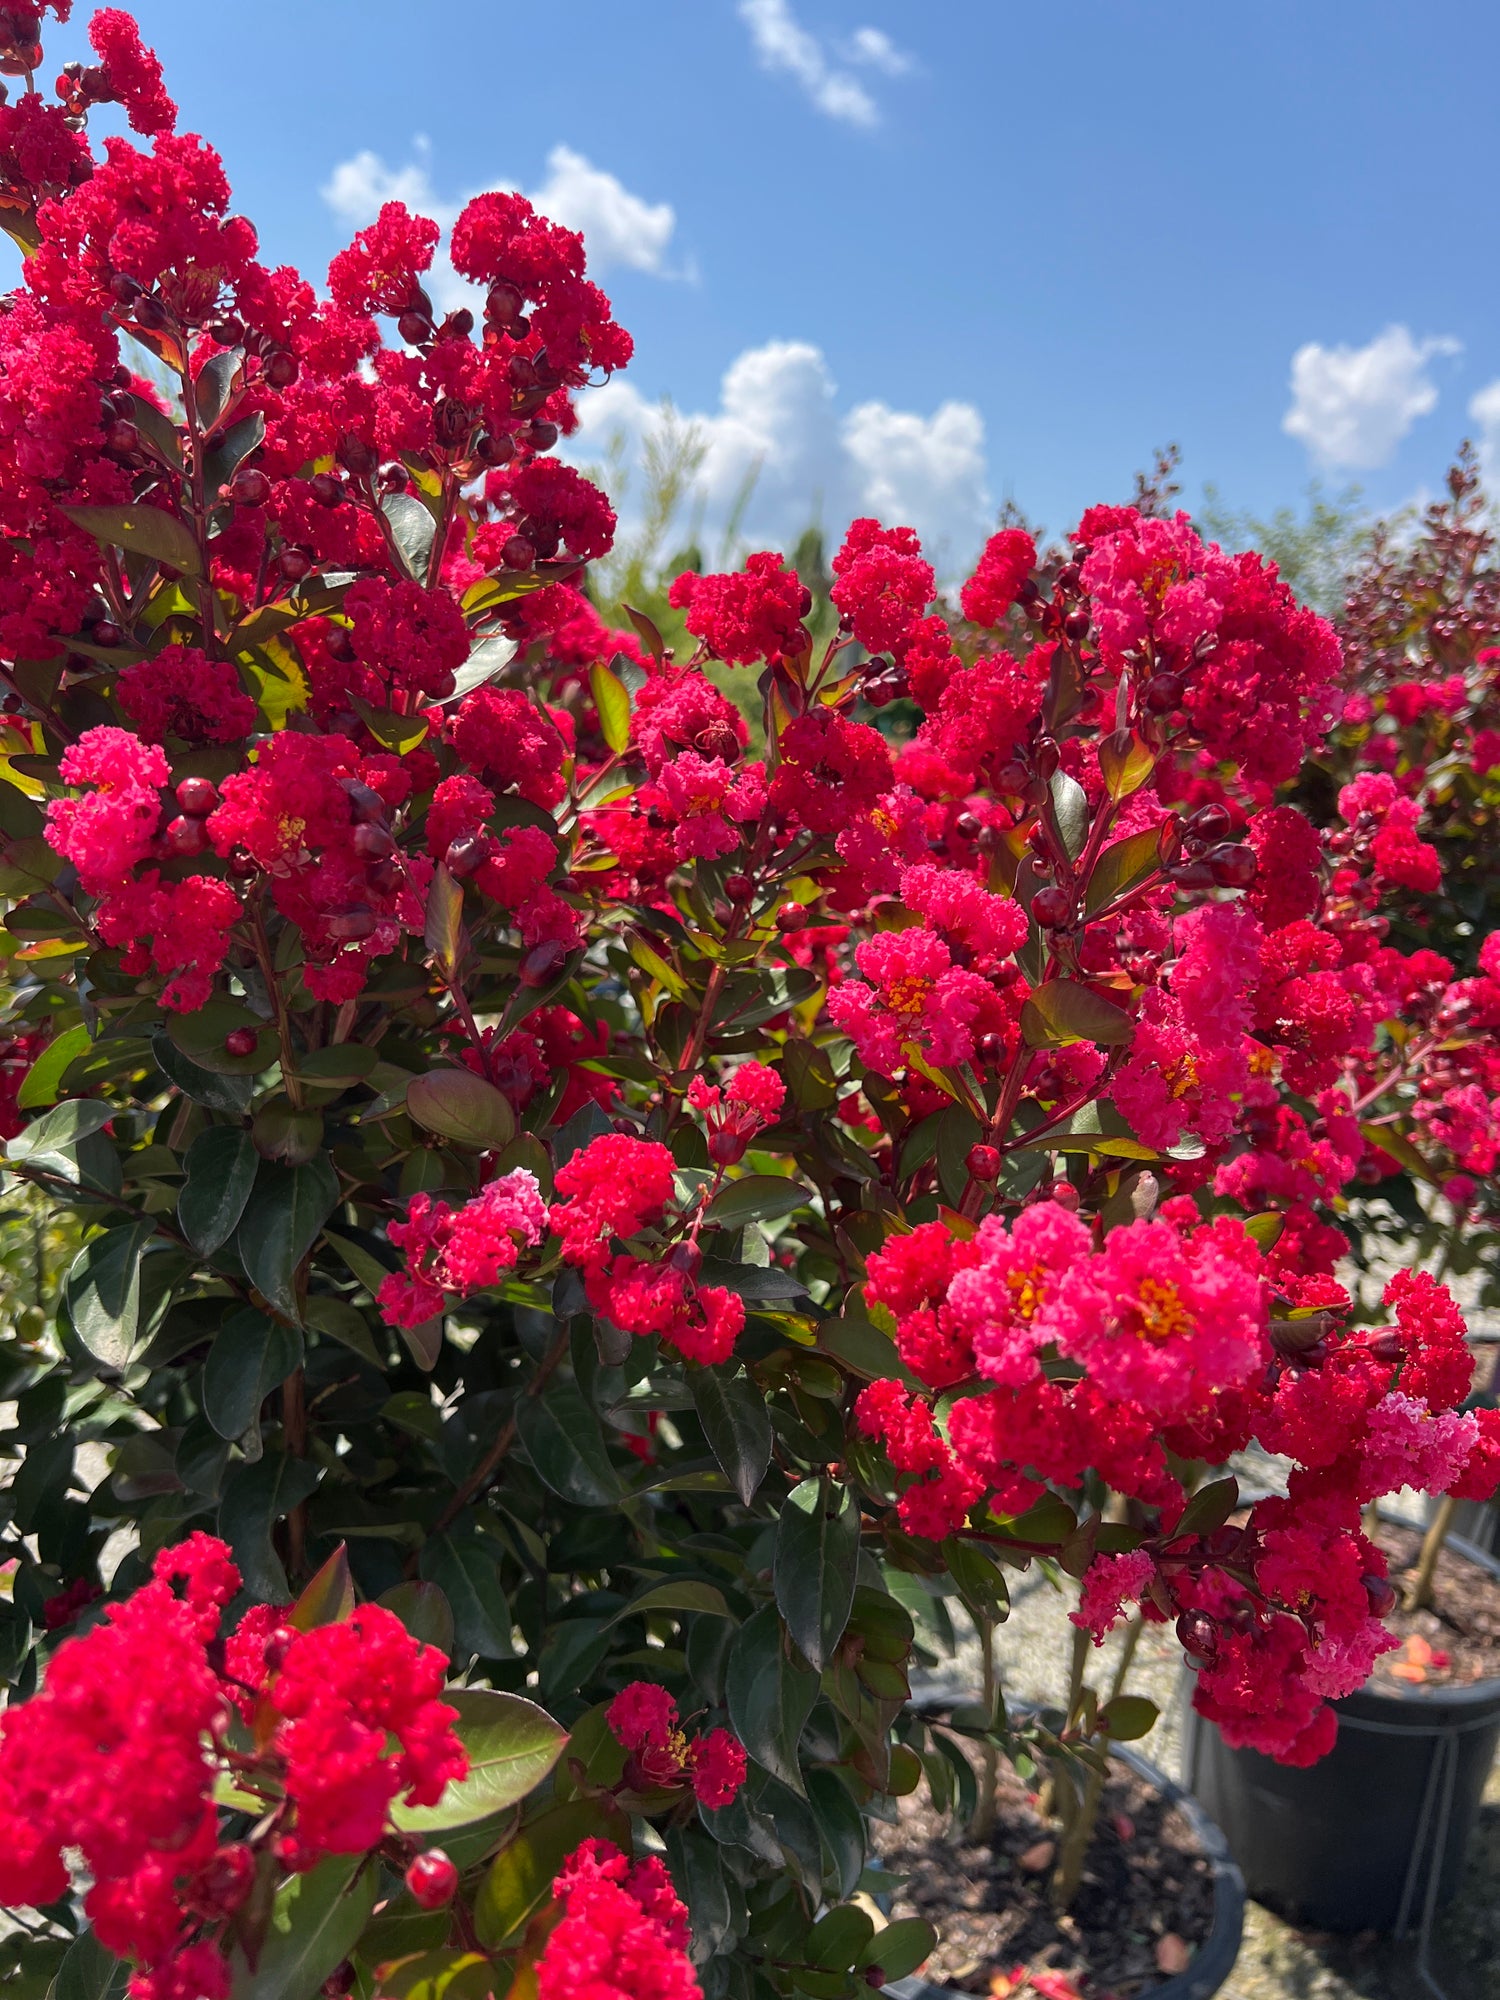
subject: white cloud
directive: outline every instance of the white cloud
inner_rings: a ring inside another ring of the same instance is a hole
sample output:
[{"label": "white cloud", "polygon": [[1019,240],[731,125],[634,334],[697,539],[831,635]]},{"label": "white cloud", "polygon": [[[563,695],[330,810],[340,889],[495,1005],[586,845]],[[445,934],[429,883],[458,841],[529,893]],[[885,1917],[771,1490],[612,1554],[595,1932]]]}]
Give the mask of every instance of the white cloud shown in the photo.
[{"label": "white cloud", "polygon": [[[626,188],[621,181],[567,145],[558,145],[548,154],[547,177],[535,190],[524,190],[538,211],[565,227],[583,232],[591,275],[620,266],[664,277],[674,276],[664,261],[676,226],[675,210],[667,203],[650,204]],[[366,150],[337,165],[321,192],[325,203],[352,229],[373,222],[383,203],[394,199],[439,222],[446,236],[464,203],[440,198],[431,180],[429,140],[418,136],[415,160],[394,170],[374,151]],[[460,279],[440,251],[429,288],[442,309],[474,302],[475,292]],[[496,181],[492,189],[515,189],[515,182]]]},{"label": "white cloud", "polygon": [[1434,410],[1439,393],[1426,368],[1435,357],[1458,354],[1461,343],[1444,335],[1416,341],[1407,327],[1393,324],[1363,348],[1307,343],[1294,354],[1291,375],[1292,403],[1283,420],[1283,431],[1304,441],[1311,453],[1325,466],[1372,470],[1387,462],[1414,422]]},{"label": "white cloud", "polygon": [[1469,414],[1478,428],[1478,447],[1482,472],[1493,503],[1500,498],[1500,377],[1473,395],[1468,407]]},{"label": "white cloud", "polygon": [[[861,82],[832,63],[822,43],[794,17],[788,0],[739,0],[738,13],[749,29],[755,51],[763,68],[791,75],[817,109],[832,119],[865,128],[879,123],[879,107]],[[909,61],[881,30],[866,28],[856,30],[847,53],[851,61],[877,67],[893,77],[909,66]]]},{"label": "white cloud", "polygon": [[897,77],[907,74],[914,68],[914,59],[898,47],[884,31],[869,27],[860,27],[851,37],[845,52],[848,60],[878,69],[888,76]]},{"label": "white cloud", "polygon": [[[868,401],[840,415],[836,387],[821,349],[804,342],[775,341],[741,354],[724,374],[717,410],[677,415],[676,422],[690,427],[703,454],[692,500],[710,556],[746,493],[738,531],[750,545],[787,547],[814,521],[837,539],[851,517],[864,513],[916,528],[940,572],[951,575],[974,554],[993,525],[994,509],[987,489],[983,418],[971,405],[949,402],[929,417]],[[619,447],[628,466],[639,464],[647,437],[660,433],[666,418],[627,381],[617,377],[579,402],[580,430],[570,450],[583,463],[597,463]]]}]

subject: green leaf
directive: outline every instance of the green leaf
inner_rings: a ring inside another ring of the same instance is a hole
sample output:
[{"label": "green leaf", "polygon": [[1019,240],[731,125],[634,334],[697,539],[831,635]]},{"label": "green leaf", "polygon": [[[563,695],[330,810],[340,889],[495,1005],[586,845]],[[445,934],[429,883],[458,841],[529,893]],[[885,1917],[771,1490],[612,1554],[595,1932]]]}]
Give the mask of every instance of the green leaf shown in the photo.
[{"label": "green leaf", "polygon": [[1207,1535],[1222,1527],[1239,1505],[1239,1489],[1235,1476],[1228,1476],[1200,1487],[1193,1493],[1173,1531],[1174,1536]]},{"label": "green leaf", "polygon": [[665,645],[661,634],[654,622],[644,613],[626,604],[622,607],[644,646],[659,663],[665,656]]},{"label": "green leaf", "polygon": [[48,1993],[48,2000],[122,2000],[132,1969],[128,1963],[117,1958],[101,1945],[91,1930],[84,1930],[69,1944]]},{"label": "green leaf", "polygon": [[395,1586],[381,1595],[377,1601],[397,1615],[410,1633],[423,1643],[433,1645],[447,1658],[453,1655],[455,1631],[453,1612],[443,1591],[434,1581],[412,1580]]},{"label": "green leaf", "polygon": [[886,1984],[912,1976],[935,1949],[938,1941],[936,1932],[931,1924],[920,1918],[903,1918],[895,1921],[878,1930],[860,1954],[859,1966],[879,1966]]},{"label": "green leaf", "polygon": [[1103,736],[1098,743],[1098,762],[1109,800],[1118,802],[1136,792],[1149,780],[1156,766],[1157,754],[1138,734],[1128,729],[1118,729]]},{"label": "green leaf", "polygon": [[393,541],[411,576],[419,583],[425,582],[428,561],[435,535],[436,523],[428,508],[410,494],[388,494],[380,501],[381,509],[389,522]]},{"label": "green leaf", "polygon": [[305,1326],[337,1341],[378,1368],[386,1366],[385,1358],[377,1347],[369,1326],[362,1312],[346,1300],[324,1295],[309,1297],[304,1304],[303,1321]]},{"label": "green leaf", "polygon": [[375,1988],[382,2000],[491,2000],[496,1988],[497,1968],[486,1955],[470,1951],[434,1948],[403,1958],[385,1961],[379,1967]]},{"label": "green leaf", "polygon": [[1091,916],[1145,880],[1159,865],[1159,834],[1153,828],[1129,836],[1104,848],[1094,865],[1085,891],[1084,914]]},{"label": "green leaf", "polygon": [[63,1075],[73,1060],[91,1050],[93,1043],[86,1026],[79,1022],[56,1036],[31,1065],[21,1083],[16,1099],[18,1108],[28,1110],[52,1105],[56,1100]]},{"label": "green leaf", "polygon": [[1082,786],[1064,770],[1060,769],[1053,774],[1050,787],[1053,815],[1068,858],[1076,859],[1086,844],[1089,826],[1089,810],[1087,796]]},{"label": "green leaf", "polygon": [[69,1099],[55,1106],[41,1118],[32,1121],[4,1146],[5,1157],[14,1164],[25,1162],[41,1167],[55,1162],[69,1174],[76,1172],[76,1149],[79,1143],[101,1130],[115,1114],[115,1107],[95,1100]]},{"label": "green leaf", "polygon": [[696,1412],[715,1457],[746,1506],[751,1501],[769,1465],[774,1437],[762,1392],[740,1367],[690,1367],[686,1373]]},{"label": "green leaf", "polygon": [[1135,1741],[1148,1734],[1159,1718],[1160,1711],[1154,1702],[1143,1696],[1124,1694],[1113,1697],[1099,1713],[1099,1729],[1116,1741]]},{"label": "green leaf", "polygon": [[206,1129],[194,1140],[185,1157],[186,1181],[179,1195],[177,1209],[179,1223],[188,1242],[203,1256],[210,1256],[234,1234],[254,1186],[259,1160],[248,1131],[225,1126]]},{"label": "green leaf", "polygon": [[841,1315],[818,1325],[817,1347],[832,1356],[847,1369],[864,1380],[898,1379],[914,1390],[923,1388],[918,1378],[905,1368],[893,1341],[870,1322],[857,1316]]},{"label": "green leaf", "polygon": [[498,1557],[489,1544],[474,1538],[459,1539],[443,1534],[428,1539],[421,1548],[419,1565],[422,1578],[440,1588],[450,1608],[453,1627],[453,1651],[456,1657],[477,1656],[501,1660],[514,1657],[510,1611],[499,1583]]},{"label": "green leaf", "polygon": [[430,1807],[392,1806],[391,1817],[399,1832],[422,1834],[435,1833],[472,1823],[518,1803],[530,1794],[555,1766],[568,1739],[568,1731],[534,1703],[514,1694],[481,1688],[445,1689],[443,1699],[460,1712],[455,1729],[469,1757],[469,1771],[463,1779],[450,1782],[436,1805]]},{"label": "green leaf", "polygon": [[217,421],[227,404],[237,377],[242,377],[245,357],[243,349],[230,347],[211,357],[200,369],[192,385],[199,422],[205,430],[211,429]]},{"label": "green leaf", "polygon": [[248,1111],[254,1087],[252,1076],[217,1075],[188,1059],[174,1045],[166,1031],[158,1029],[151,1036],[152,1059],[168,1081],[194,1101],[210,1109],[240,1115]]},{"label": "green leaf", "polygon": [[373,1297],[393,1268],[383,1263],[368,1249],[356,1240],[329,1229],[325,1234],[326,1240],[358,1281]]},{"label": "green leaf", "polygon": [[778,1175],[750,1174],[724,1185],[708,1207],[706,1221],[712,1225],[728,1229],[738,1229],[751,1222],[766,1221],[785,1215],[804,1205],[810,1198],[810,1189],[793,1179]]},{"label": "green leaf", "polygon": [[496,1087],[467,1069],[436,1070],[414,1078],[407,1087],[405,1102],[408,1115],[423,1128],[461,1144],[483,1151],[499,1151],[515,1136],[515,1117],[509,1101]]},{"label": "green leaf", "polygon": [[854,1904],[843,1904],[830,1910],[815,1923],[807,1934],[801,1954],[807,1964],[824,1969],[842,1971],[852,1968],[875,1931],[874,1921],[865,1910]]},{"label": "green leaf", "polygon": [[1022,1010],[1021,1024],[1024,1041],[1031,1047],[1056,1047],[1084,1041],[1109,1046],[1126,1045],[1133,1039],[1134,1025],[1130,1014],[1080,982],[1059,978],[1034,987]]},{"label": "green leaf", "polygon": [[[248,1008],[233,1000],[211,1000],[192,1013],[172,1015],[165,1030],[174,1047],[197,1067],[217,1075],[254,1076],[268,1069],[280,1054],[275,1028]],[[246,1055],[231,1054],[224,1045],[230,1033],[247,1028],[258,1036],[254,1048]]]},{"label": "green leaf", "polygon": [[450,705],[475,689],[493,680],[510,665],[519,650],[518,642],[497,634],[481,641],[471,652],[465,665],[456,672],[454,692],[445,698],[441,705]]},{"label": "green leaf", "polygon": [[378,709],[358,695],[351,692],[350,698],[355,709],[371,733],[384,748],[398,756],[404,756],[419,746],[429,733],[427,720],[421,715],[398,714],[390,710]]},{"label": "green leaf", "polygon": [[805,1790],[798,1755],[798,1741],[818,1694],[819,1676],[792,1659],[785,1644],[780,1617],[773,1606],[763,1607],[740,1628],[731,1650],[726,1678],[726,1698],[731,1724],[749,1756],[801,1797]]},{"label": "green leaf", "polygon": [[631,727],[631,705],[628,691],[615,673],[602,662],[597,662],[590,668],[590,684],[600,721],[601,732],[609,749],[617,754],[625,751],[629,744]]},{"label": "green leaf", "polygon": [[355,1593],[346,1547],[342,1542],[304,1588],[287,1614],[287,1623],[297,1631],[306,1632],[321,1626],[346,1621],[355,1608]]},{"label": "green leaf", "polygon": [[230,2000],[311,2000],[352,1951],[374,1909],[379,1887],[379,1868],[364,1857],[334,1855],[306,1873],[294,1875],[277,1891],[268,1929],[253,1972],[238,1954]]},{"label": "green leaf", "polygon": [[203,1369],[203,1411],[216,1433],[230,1442],[240,1438],[255,1425],[263,1400],[303,1361],[303,1345],[300,1333],[252,1307],[231,1315],[216,1335]]},{"label": "green leaf", "polygon": [[548,1487],[564,1499],[581,1506],[613,1506],[622,1498],[622,1486],[604,1443],[598,1416],[576,1387],[569,1382],[552,1380],[539,1396],[523,1395],[518,1401],[515,1414],[518,1436],[535,1471]]},{"label": "green leaf", "polygon": [[833,1769],[813,1768],[806,1773],[808,1800],[817,1821],[826,1854],[831,1863],[839,1895],[849,1897],[855,1892],[864,1870],[866,1855],[866,1832],[864,1819],[848,1788]]},{"label": "green leaf", "polygon": [[102,544],[148,557],[193,578],[201,574],[199,551],[191,531],[177,515],[140,504],[61,507],[68,518]]},{"label": "green leaf", "polygon": [[444,864],[440,863],[434,873],[428,893],[424,926],[424,944],[442,971],[451,975],[456,969],[463,942],[463,889]]},{"label": "green leaf", "polygon": [[326,1157],[292,1168],[261,1162],[255,1186],[236,1234],[240,1257],[250,1281],[278,1312],[300,1323],[301,1311],[295,1283],[298,1268],[339,1200],[338,1178]]},{"label": "green leaf", "polygon": [[284,1603],[292,1596],[288,1580],[271,1538],[274,1524],[311,1495],[317,1483],[317,1470],[310,1462],[275,1451],[252,1463],[240,1463],[229,1472],[218,1512],[218,1535],[229,1543],[247,1591],[259,1602]]},{"label": "green leaf", "polygon": [[860,1510],[851,1488],[827,1478],[808,1478],[795,1486],[784,1501],[776,1532],[773,1573],[776,1602],[795,1643],[813,1668],[820,1672],[829,1661],[847,1625],[853,1598],[860,1545]]},{"label": "green leaf", "polygon": [[81,1342],[101,1365],[123,1371],[135,1356],[141,1332],[141,1264],[147,1245],[155,1234],[155,1224],[149,1220],[117,1225],[84,1246],[75,1259],[65,1280],[64,1295],[69,1317]]},{"label": "green leaf", "polygon": [[635,1598],[607,1622],[610,1627],[627,1618],[656,1611],[697,1614],[727,1619],[733,1616],[721,1591],[707,1582],[686,1579],[679,1581],[669,1581],[651,1587]]},{"label": "green leaf", "polygon": [[473,1915],[478,1939],[487,1946],[498,1946],[521,1930],[533,1914],[550,1900],[553,1882],[565,1858],[587,1839],[601,1838],[630,1851],[629,1821],[619,1810],[601,1800],[579,1799],[552,1805],[537,1815],[497,1856],[476,1898]]},{"label": "green leaf", "polygon": [[1263,1250],[1270,1250],[1276,1244],[1284,1230],[1286,1219],[1285,1214],[1275,1211],[1267,1211],[1246,1218],[1244,1224],[1246,1234]]},{"label": "green leaf", "polygon": [[971,1612],[989,1623],[996,1623],[1007,1615],[1009,1607],[1009,1588],[1003,1572],[986,1554],[954,1536],[943,1543],[943,1553],[949,1573],[965,1604]]}]

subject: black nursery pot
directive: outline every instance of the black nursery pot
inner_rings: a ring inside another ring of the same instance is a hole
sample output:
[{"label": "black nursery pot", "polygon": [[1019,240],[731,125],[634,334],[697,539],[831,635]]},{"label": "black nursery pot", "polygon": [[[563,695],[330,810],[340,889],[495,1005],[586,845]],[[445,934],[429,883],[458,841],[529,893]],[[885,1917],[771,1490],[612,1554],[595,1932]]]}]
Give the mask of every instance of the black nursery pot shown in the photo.
[{"label": "black nursery pot", "polygon": [[[1452,1897],[1458,1887],[1468,1841],[1500,1737],[1499,1676],[1463,1688],[1365,1687],[1335,1704],[1340,1723],[1334,1751],[1309,1769],[1286,1768],[1254,1750],[1230,1749],[1217,1728],[1188,1708],[1183,1743],[1187,1782],[1222,1829],[1251,1895],[1296,1922],[1331,1931],[1408,1931]],[[1453,1538],[1447,1547],[1492,1575],[1500,1576],[1500,1561]]]},{"label": "black nursery pot", "polygon": [[[1186,1970],[1139,1992],[1135,2000],[1209,2000],[1227,1980],[1236,1962],[1242,1939],[1246,1889],[1240,1871],[1221,1832],[1200,1803],[1139,1754],[1119,1745],[1110,1754],[1133,1770],[1185,1817],[1212,1869],[1214,1890],[1211,1930]],[[884,1991],[899,2000],[950,2000],[959,1989],[936,1985],[916,1976],[890,1984]]]}]

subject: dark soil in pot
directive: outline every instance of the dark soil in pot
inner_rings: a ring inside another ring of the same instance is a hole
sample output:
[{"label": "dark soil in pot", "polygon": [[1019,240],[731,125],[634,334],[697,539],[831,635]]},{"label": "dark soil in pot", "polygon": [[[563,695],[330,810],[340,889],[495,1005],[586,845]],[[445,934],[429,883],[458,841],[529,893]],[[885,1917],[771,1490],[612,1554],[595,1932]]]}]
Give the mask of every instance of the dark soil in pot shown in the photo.
[{"label": "dark soil in pot", "polygon": [[[1067,1915],[1055,1916],[1048,1897],[1054,1837],[1025,1783],[1002,1762],[995,1832],[984,1841],[971,1838],[957,1822],[934,1810],[924,1788],[900,1802],[896,1823],[875,1828],[874,1843],[883,1868],[905,1880],[894,1900],[892,1916],[923,1916],[936,1927],[941,1942],[920,1973],[929,1986],[988,1995],[997,1974],[1047,1971],[1067,1977],[1086,2000],[1125,1999],[1160,1991],[1165,1981],[1198,1961],[1214,1930],[1217,1893],[1216,1862],[1205,1843],[1202,1821],[1148,1766],[1116,1762],[1078,1895]],[[1235,1937],[1238,1942],[1238,1885],[1234,1883]],[[1230,1969],[1232,1948],[1218,1976]]]},{"label": "dark soil in pot", "polygon": [[[1463,1551],[1457,1533],[1439,1555],[1434,1581],[1434,1606],[1416,1613],[1399,1607],[1385,1620],[1403,1646],[1377,1660],[1369,1685],[1377,1690],[1404,1686],[1463,1687],[1500,1675],[1500,1578],[1479,1567]],[[1421,1532],[1383,1521],[1376,1539],[1390,1560],[1390,1581],[1403,1597],[1421,1550]]]}]

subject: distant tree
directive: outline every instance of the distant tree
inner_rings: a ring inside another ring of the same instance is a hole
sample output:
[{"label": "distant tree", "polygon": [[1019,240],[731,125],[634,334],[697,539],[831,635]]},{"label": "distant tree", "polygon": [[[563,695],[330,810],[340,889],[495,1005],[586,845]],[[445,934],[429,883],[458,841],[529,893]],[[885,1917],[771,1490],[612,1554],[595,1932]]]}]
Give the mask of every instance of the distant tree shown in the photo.
[{"label": "distant tree", "polygon": [[1196,511],[1199,526],[1228,550],[1238,551],[1254,547],[1276,562],[1282,576],[1300,599],[1324,615],[1336,618],[1342,613],[1352,576],[1371,548],[1377,526],[1366,510],[1357,485],[1330,495],[1316,479],[1307,488],[1305,512],[1283,505],[1266,517],[1225,505],[1216,486],[1205,483],[1203,505]]}]

